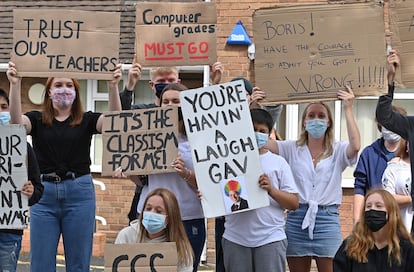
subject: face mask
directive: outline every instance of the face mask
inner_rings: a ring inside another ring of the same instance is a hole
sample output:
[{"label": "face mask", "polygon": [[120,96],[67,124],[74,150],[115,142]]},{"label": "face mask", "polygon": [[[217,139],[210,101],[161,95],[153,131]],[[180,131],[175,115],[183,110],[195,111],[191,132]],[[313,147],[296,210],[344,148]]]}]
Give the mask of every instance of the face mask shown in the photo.
[{"label": "face mask", "polygon": [[74,90],[67,88],[58,88],[50,91],[52,101],[58,106],[58,108],[64,109],[72,105],[76,97],[76,93]]},{"label": "face mask", "polygon": [[267,134],[258,132],[255,132],[256,141],[259,149],[263,147],[268,141],[269,136]]},{"label": "face mask", "polygon": [[312,119],[314,120],[310,120],[306,121],[306,125],[305,130],[313,137],[317,139],[321,138],[325,133],[327,129],[327,122],[326,120],[318,119]]},{"label": "face mask", "polygon": [[394,143],[398,142],[401,138],[399,135],[393,132],[386,129],[387,128],[382,127],[381,129],[382,135],[385,141],[392,143]]},{"label": "face mask", "polygon": [[157,233],[161,231],[166,227],[165,223],[166,215],[150,212],[144,212],[143,215],[142,223],[146,230],[151,234]]},{"label": "face mask", "polygon": [[375,210],[372,209],[372,210],[365,211],[365,222],[368,227],[372,232],[376,232],[380,230],[387,222],[386,213],[385,211]]},{"label": "face mask", "polygon": [[9,112],[0,112],[0,125],[8,125],[10,121],[11,117]]},{"label": "face mask", "polygon": [[168,83],[158,83],[154,85],[156,92],[157,93],[155,93],[158,98],[162,98],[161,97],[162,92],[166,85],[167,87]]}]

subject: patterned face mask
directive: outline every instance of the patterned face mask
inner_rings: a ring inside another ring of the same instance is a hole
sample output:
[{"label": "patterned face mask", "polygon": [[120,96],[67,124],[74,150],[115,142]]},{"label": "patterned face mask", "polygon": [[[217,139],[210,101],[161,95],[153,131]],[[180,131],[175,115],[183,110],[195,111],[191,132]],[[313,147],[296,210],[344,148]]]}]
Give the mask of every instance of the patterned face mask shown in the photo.
[{"label": "patterned face mask", "polygon": [[53,102],[58,108],[63,109],[70,107],[73,103],[76,97],[76,92],[73,90],[68,88],[62,87],[64,88],[57,88],[50,91],[50,96]]}]

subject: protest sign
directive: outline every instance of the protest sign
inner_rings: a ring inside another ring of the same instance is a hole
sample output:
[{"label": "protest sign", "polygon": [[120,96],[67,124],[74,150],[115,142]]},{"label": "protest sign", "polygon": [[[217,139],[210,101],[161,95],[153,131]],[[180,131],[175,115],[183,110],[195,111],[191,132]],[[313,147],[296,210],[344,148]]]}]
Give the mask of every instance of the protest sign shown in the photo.
[{"label": "protest sign", "polygon": [[0,151],[1,155],[0,160],[0,229],[22,229],[28,226],[29,221],[28,198],[21,193],[21,190],[25,182],[27,182],[27,168],[26,163],[27,145],[25,128],[21,125],[7,125],[0,128]]},{"label": "protest sign", "polygon": [[[259,187],[258,183],[259,177],[262,172],[257,145],[243,81],[238,80],[229,83],[214,85],[209,87],[189,90],[180,93],[180,98],[186,132],[190,143],[195,172],[198,186],[202,194],[202,206],[206,218],[220,216],[241,210],[245,211],[269,205],[268,193]],[[233,199],[235,193],[248,202],[248,208],[232,210]]]},{"label": "protest sign", "polygon": [[397,50],[401,61],[401,69],[397,69],[396,81],[401,85],[398,87],[413,88],[414,86],[414,49],[413,45],[414,39],[414,1],[401,1],[395,0],[390,2],[390,6],[389,10],[390,18],[391,42],[392,48]]},{"label": "protest sign", "polygon": [[274,102],[295,103],[318,100],[337,100],[337,90],[344,89],[347,83],[351,86],[356,96],[380,95],[385,93],[387,84],[386,80],[384,23],[383,10],[381,5],[368,4],[330,5],[313,5],[262,9],[256,10],[253,16],[253,27],[256,52],[255,65],[256,85],[267,92],[266,102]]},{"label": "protest sign", "polygon": [[165,66],[188,65],[199,65],[212,64],[217,61],[216,50],[216,20],[217,22],[216,8],[214,3],[200,3],[196,2],[188,3],[171,3],[164,2],[160,3],[137,3],[136,16],[136,54],[141,65],[146,66]]},{"label": "protest sign", "polygon": [[128,272],[132,271],[141,272],[149,272],[153,271],[166,272],[177,271],[177,263],[178,265],[176,242],[164,242],[162,243],[146,243],[124,244],[108,244],[105,246],[104,261],[104,272]]},{"label": "protest sign", "polygon": [[103,113],[103,123],[102,136],[103,145],[102,176],[111,176],[118,167],[122,167],[123,172],[127,174],[149,174],[171,172],[175,172],[171,164],[178,154],[178,107],[168,107],[166,108],[154,108],[138,110],[120,111],[109,112]]},{"label": "protest sign", "polygon": [[19,76],[29,77],[68,77],[84,79],[112,79],[112,72],[119,61],[120,25],[120,14],[115,12],[105,12],[53,9],[15,9],[14,12],[12,60],[18,69]]}]

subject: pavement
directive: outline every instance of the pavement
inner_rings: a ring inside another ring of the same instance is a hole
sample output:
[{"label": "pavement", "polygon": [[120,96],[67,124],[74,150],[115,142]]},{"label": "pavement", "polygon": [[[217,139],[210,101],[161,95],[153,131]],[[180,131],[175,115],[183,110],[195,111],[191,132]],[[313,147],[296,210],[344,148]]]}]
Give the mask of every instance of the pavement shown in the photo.
[{"label": "pavement", "polygon": [[[27,253],[21,253],[19,258],[18,265],[16,272],[28,272],[29,270],[30,261],[29,254]],[[104,270],[104,258],[102,257],[92,257],[90,268],[90,272],[103,272]],[[57,260],[56,271],[59,272],[66,272],[64,256],[60,255],[57,256]],[[200,264],[198,271],[208,272],[212,272],[214,271],[214,267],[213,265],[205,264]]]}]

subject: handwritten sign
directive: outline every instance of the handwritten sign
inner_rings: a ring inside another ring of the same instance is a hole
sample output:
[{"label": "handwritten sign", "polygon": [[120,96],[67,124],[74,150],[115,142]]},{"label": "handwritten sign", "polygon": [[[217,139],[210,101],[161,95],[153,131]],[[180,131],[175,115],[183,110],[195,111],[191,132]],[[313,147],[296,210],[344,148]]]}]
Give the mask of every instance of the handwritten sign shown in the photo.
[{"label": "handwritten sign", "polygon": [[26,161],[27,149],[26,132],[23,126],[19,125],[10,125],[6,126],[2,126],[0,130],[0,151],[1,155],[0,160],[0,229],[22,229],[28,226],[29,221],[28,198],[21,193],[21,190],[24,184],[27,180],[27,172]]},{"label": "handwritten sign", "polygon": [[390,29],[392,33],[391,39],[393,48],[397,50],[400,55],[401,65],[401,69],[397,69],[396,81],[401,84],[402,88],[414,88],[414,53],[412,44],[414,39],[414,1],[395,1],[390,1]]},{"label": "handwritten sign", "polygon": [[[242,193],[249,198],[249,209],[242,209],[244,211],[269,205],[269,201],[265,190],[259,188],[258,183],[259,176],[262,172],[257,145],[243,81],[239,80],[223,84],[180,92],[180,98],[186,132],[191,146],[193,159],[198,185],[202,195],[202,205],[205,217],[214,217],[228,214],[232,212],[228,207],[228,200],[231,196],[230,190],[239,194]],[[231,181],[235,184],[236,190],[232,190],[227,185]]]},{"label": "handwritten sign", "polygon": [[43,77],[47,76],[80,78],[85,79],[111,79],[113,70],[118,62],[119,48],[120,17],[119,13],[53,9],[15,9],[13,13],[14,21],[12,60],[16,65],[21,76]]},{"label": "handwritten sign", "polygon": [[117,167],[122,167],[124,173],[129,174],[149,174],[171,172],[175,171],[171,166],[172,161],[178,156],[178,107],[169,107],[167,108],[156,108],[136,110],[107,112],[103,114],[103,149],[102,172],[102,176],[111,176]]},{"label": "handwritten sign", "polygon": [[125,244],[109,244],[105,245],[104,262],[105,267],[104,272],[128,272],[132,271],[147,272],[155,271],[166,272],[177,271],[177,267],[178,261],[176,243],[174,242],[165,242],[161,243],[147,243]]},{"label": "handwritten sign", "polygon": [[327,5],[313,5],[255,10],[253,17],[253,26],[256,49],[255,70],[257,85],[267,91],[267,102],[275,102],[294,103],[317,100],[332,100],[337,99],[336,91],[345,88],[346,84],[351,85],[356,96],[379,95],[385,93],[387,84],[386,79],[384,25],[383,10],[381,6],[371,4]]},{"label": "handwritten sign", "polygon": [[214,3],[164,3],[137,3],[136,16],[136,52],[139,62],[145,66],[164,66],[187,65],[198,65],[211,64],[216,62],[216,9]]}]

